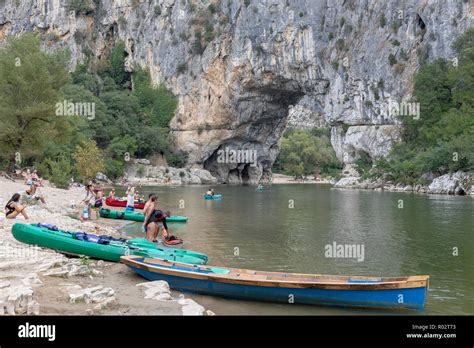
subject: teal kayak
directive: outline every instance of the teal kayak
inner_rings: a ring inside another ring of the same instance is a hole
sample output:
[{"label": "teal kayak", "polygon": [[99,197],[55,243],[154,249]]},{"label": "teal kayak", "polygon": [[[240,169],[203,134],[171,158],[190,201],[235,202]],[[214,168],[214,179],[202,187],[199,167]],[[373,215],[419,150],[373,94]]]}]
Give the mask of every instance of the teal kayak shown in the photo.
[{"label": "teal kayak", "polygon": [[210,195],[205,194],[204,197],[205,200],[215,200],[220,199],[222,198],[222,194],[218,194]]},{"label": "teal kayak", "polygon": [[137,255],[145,257],[159,258],[196,264],[206,264],[208,259],[207,255],[190,250],[178,249],[163,246],[159,246],[142,238],[133,239],[113,238],[109,236],[99,236],[82,232],[73,232],[61,229],[51,225],[47,227],[36,224],[25,224],[17,223],[13,225],[12,234],[18,241],[29,244],[52,249],[68,254],[83,255],[98,259],[117,262],[119,261],[121,256],[128,255]]},{"label": "teal kayak", "polygon": [[[137,213],[129,211],[120,212],[105,208],[102,208],[99,212],[100,216],[104,218],[119,219],[135,221],[142,222],[144,221],[144,213]],[[166,222],[183,222],[183,223],[187,222],[188,218],[184,216],[173,215],[166,218]]]}]

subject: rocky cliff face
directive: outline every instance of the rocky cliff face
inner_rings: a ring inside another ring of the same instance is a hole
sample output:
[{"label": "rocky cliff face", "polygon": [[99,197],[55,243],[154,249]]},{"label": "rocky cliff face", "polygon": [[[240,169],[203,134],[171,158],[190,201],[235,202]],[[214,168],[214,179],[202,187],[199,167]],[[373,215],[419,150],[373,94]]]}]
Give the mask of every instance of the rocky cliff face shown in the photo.
[{"label": "rocky cliff face", "polygon": [[[339,158],[349,164],[354,162],[361,149],[374,158],[387,154],[392,144],[399,139],[400,128],[398,119],[388,112],[391,104],[409,100],[412,87],[412,76],[421,63],[441,57],[454,58],[450,45],[455,38],[472,24],[473,10],[465,0],[426,1],[310,0],[211,0],[207,1],[177,0],[105,0],[92,4],[89,9],[69,13],[66,0],[5,0],[0,2],[0,39],[27,31],[38,31],[43,35],[45,47],[67,46],[72,52],[71,67],[84,60],[87,54],[102,59],[117,40],[126,42],[129,69],[136,65],[149,67],[154,82],[164,81],[179,98],[179,106],[171,125],[179,147],[190,154],[189,163],[202,165],[222,181],[236,183],[253,183],[271,177],[271,167],[279,151],[279,140],[288,123],[296,127],[330,126],[332,130],[332,143]],[[252,166],[248,163],[220,163],[218,151],[226,148],[257,150],[258,166]]]}]

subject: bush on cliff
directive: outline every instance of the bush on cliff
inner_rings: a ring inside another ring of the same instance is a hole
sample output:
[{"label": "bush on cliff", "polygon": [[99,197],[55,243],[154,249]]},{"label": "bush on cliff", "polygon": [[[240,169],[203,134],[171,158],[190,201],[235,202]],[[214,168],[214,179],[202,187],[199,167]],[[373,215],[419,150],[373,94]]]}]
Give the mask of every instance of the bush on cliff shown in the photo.
[{"label": "bush on cliff", "polygon": [[420,104],[420,119],[406,116],[400,117],[404,127],[403,142],[393,147],[389,160],[381,160],[376,163],[375,176],[384,176],[395,181],[412,184],[421,183],[419,178],[425,173],[430,172],[440,175],[450,172],[474,170],[474,104],[474,28],[470,28],[453,43],[453,48],[456,52],[458,60],[448,61],[441,59],[422,67],[415,77],[414,96]]}]

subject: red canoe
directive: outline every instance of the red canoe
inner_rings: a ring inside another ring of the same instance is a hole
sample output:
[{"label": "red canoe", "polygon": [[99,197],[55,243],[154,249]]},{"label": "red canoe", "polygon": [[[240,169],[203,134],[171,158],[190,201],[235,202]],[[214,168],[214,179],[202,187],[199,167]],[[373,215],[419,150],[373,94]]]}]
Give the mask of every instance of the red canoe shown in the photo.
[{"label": "red canoe", "polygon": [[[126,207],[127,202],[124,200],[118,200],[110,198],[107,198],[106,201],[106,205],[114,207]],[[135,203],[134,206],[135,209],[143,209],[145,204],[143,203]]]}]

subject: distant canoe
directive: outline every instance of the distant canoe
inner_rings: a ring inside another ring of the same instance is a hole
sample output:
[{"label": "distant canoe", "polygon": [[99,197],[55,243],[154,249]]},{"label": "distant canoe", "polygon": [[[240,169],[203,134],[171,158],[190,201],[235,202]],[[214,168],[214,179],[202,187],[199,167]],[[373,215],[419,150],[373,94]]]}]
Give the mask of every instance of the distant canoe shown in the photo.
[{"label": "distant canoe", "polygon": [[[145,218],[143,213],[137,213],[128,211],[122,212],[104,208],[99,211],[100,216],[103,218],[118,219],[135,221],[139,222],[143,222]],[[184,216],[173,215],[166,218],[166,222],[180,222],[184,223],[187,222],[188,218]]]},{"label": "distant canoe", "polygon": [[[126,207],[127,205],[127,201],[125,200],[120,200],[111,198],[107,198],[106,200],[106,204],[107,206],[118,207]],[[134,208],[137,209],[144,209],[144,203],[134,203]]]},{"label": "distant canoe", "polygon": [[218,194],[210,195],[204,194],[204,199],[207,200],[215,200],[220,199],[222,198],[222,194]]},{"label": "distant canoe", "polygon": [[392,309],[408,309],[423,310],[426,301],[429,275],[385,278],[283,273],[207,266],[196,266],[175,262],[136,256],[124,256],[120,260],[141,276],[149,280],[166,280],[173,289],[244,300],[251,300],[271,302],[353,307],[358,307]]}]

